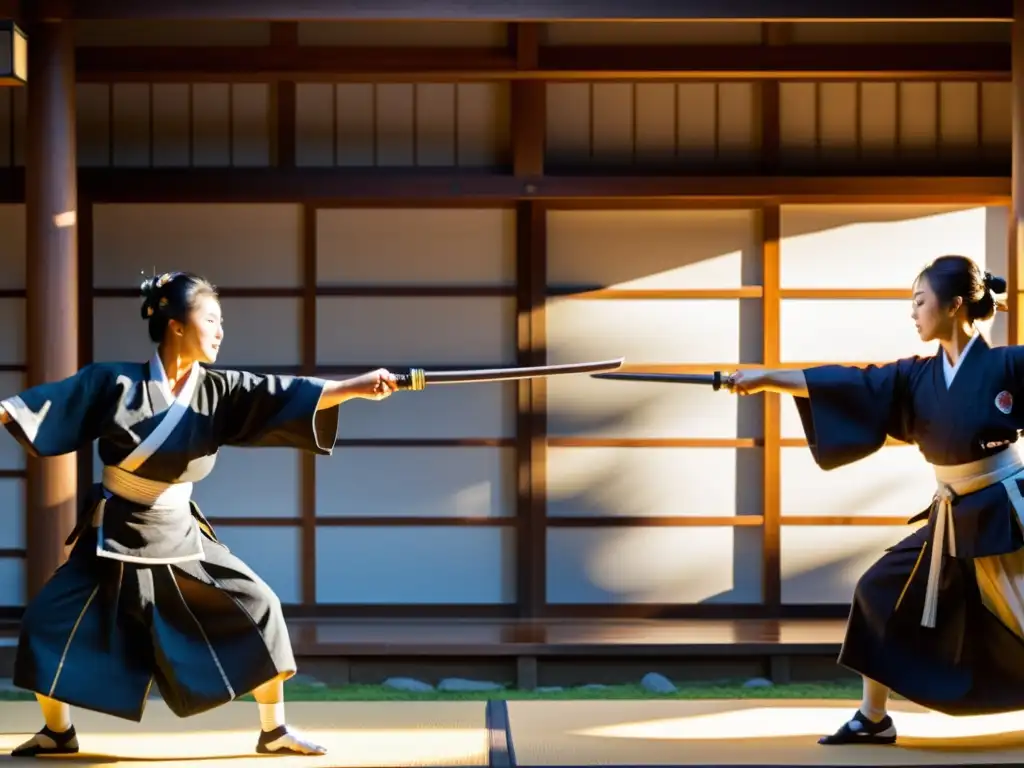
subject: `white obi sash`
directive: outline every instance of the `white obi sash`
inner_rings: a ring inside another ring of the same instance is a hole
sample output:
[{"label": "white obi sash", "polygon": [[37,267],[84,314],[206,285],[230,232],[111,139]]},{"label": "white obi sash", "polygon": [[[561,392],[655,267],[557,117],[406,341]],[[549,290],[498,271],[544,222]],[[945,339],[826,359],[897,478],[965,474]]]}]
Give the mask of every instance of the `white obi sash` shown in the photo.
[{"label": "white obi sash", "polygon": [[202,549],[191,555],[169,558],[137,557],[104,550],[103,520],[106,501],[113,495],[158,511],[162,509],[177,510],[188,504],[191,499],[193,483],[169,483],[147,479],[133,473],[160,449],[189,409],[199,378],[199,365],[193,365],[179,394],[175,397],[170,387],[158,353],[149,362],[151,378],[159,383],[165,398],[170,403],[155,429],[130,452],[118,465],[103,467],[104,498],[98,504],[93,517],[93,525],[97,530],[97,555],[122,561],[152,564],[164,564],[203,559]]},{"label": "white obi sash", "polygon": [[[1024,500],[1016,481],[1024,478],[1024,461],[1014,445],[1007,449],[990,457],[966,464],[933,467],[938,486],[933,502],[936,508],[935,521],[924,608],[921,625],[930,628],[935,626],[943,553],[956,557],[956,540],[954,528],[953,496],[963,496],[997,483],[1003,484],[1019,524],[1024,528]],[[1019,627],[1024,627],[1024,600],[1020,598],[1024,584],[1024,552],[974,559],[979,584],[984,604],[1005,622],[1012,618]],[[1010,599],[1013,594],[1017,594],[1017,599]]]}]

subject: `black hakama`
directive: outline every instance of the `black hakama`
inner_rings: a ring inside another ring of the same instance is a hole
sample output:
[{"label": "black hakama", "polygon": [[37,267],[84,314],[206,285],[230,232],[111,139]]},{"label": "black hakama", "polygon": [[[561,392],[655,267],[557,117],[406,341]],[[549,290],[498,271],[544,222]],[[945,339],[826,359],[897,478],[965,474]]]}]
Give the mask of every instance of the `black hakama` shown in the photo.
[{"label": "black hakama", "polygon": [[180,718],[198,714],[230,701],[279,676],[295,674],[296,664],[279,599],[267,584],[225,546],[190,497],[191,484],[210,474],[219,446],[288,446],[330,455],[336,436],[339,409],[317,410],[325,381],[313,378],[265,376],[195,367],[184,390],[177,398],[169,391],[158,357],[147,364],[93,364],[65,381],[37,386],[3,403],[12,419],[7,428],[36,456],[59,455],[98,441],[105,482],[95,485],[81,509],[70,556],[27,607],[22,621],[13,684],[75,706],[130,720],[140,721],[154,680],[169,708]]},{"label": "black hakama", "polygon": [[[805,370],[809,398],[795,399],[815,462],[826,470],[849,464],[879,450],[889,437],[916,445],[940,478],[968,465],[981,467],[997,478],[965,493],[946,495],[941,482],[931,506],[909,520],[927,522],[884,554],[857,582],[839,663],[888,687],[915,703],[953,716],[1024,710],[1024,600],[1024,540],[1020,492],[1024,471],[1015,443],[1024,424],[1024,405],[1016,411],[1024,369],[1024,347],[990,347],[980,336],[967,352],[950,387],[945,384],[941,349],[935,357],[905,359],[888,365],[860,368],[832,365]],[[950,498],[953,531],[945,530],[939,571],[932,576],[931,559],[944,498]],[[932,620],[926,619],[928,577],[936,578],[937,600]],[[995,565],[1007,577],[1001,587],[983,576]]]}]

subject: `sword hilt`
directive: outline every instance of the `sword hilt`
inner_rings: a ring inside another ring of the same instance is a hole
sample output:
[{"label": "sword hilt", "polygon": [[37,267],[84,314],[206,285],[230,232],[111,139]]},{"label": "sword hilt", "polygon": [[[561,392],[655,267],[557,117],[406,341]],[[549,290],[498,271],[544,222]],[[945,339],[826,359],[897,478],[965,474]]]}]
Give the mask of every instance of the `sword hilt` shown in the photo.
[{"label": "sword hilt", "polygon": [[425,373],[423,369],[419,368],[409,368],[405,373],[396,373],[395,377],[398,390],[406,390],[419,391],[425,389]]}]

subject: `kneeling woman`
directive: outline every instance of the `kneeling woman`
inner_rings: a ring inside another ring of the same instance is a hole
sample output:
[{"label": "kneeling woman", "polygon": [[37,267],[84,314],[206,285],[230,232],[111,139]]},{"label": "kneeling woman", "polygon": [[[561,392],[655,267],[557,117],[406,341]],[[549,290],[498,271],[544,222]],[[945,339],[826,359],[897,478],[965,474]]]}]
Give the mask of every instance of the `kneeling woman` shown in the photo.
[{"label": "kneeling woman", "polygon": [[742,371],[731,376],[729,387],[740,395],[768,391],[794,395],[811,451],[818,465],[827,470],[850,464],[879,450],[889,437],[917,445],[936,473],[937,490],[930,507],[912,520],[928,523],[890,549],[858,580],[839,662],[864,676],[864,697],[858,712],[833,734],[820,739],[822,744],[894,743],[897,733],[886,708],[890,690],[926,707],[954,716],[1024,710],[1024,498],[1021,493],[1024,465],[1015,444],[1024,425],[1024,346],[990,347],[974,325],[993,316],[996,307],[994,295],[1006,291],[1005,280],[984,273],[965,256],[943,256],[924,269],[913,285],[912,315],[922,341],[938,341],[937,354],[863,368],[829,365],[798,371]]},{"label": "kneeling woman", "polygon": [[322,754],[326,751],[288,728],[284,718],[283,682],[297,672],[280,601],[267,584],[224,546],[191,498],[193,485],[211,473],[220,446],[291,447],[329,456],[336,440],[339,404],[351,398],[382,399],[395,390],[394,377],[385,369],[344,381],[206,369],[201,365],[215,362],[224,334],[216,289],[200,277],[175,272],[144,283],[142,313],[158,351],[148,363],[95,363],[62,381],[39,385],[0,403],[0,420],[30,454],[42,457],[70,453],[97,441],[104,474],[83,506],[68,543],[74,546],[68,559],[25,609],[16,660],[13,684],[37,693],[46,726],[12,755],[75,754],[78,744],[69,705],[139,722],[154,680],[170,710],[182,718],[198,714],[252,692],[259,705],[261,728],[256,747],[259,753]]}]

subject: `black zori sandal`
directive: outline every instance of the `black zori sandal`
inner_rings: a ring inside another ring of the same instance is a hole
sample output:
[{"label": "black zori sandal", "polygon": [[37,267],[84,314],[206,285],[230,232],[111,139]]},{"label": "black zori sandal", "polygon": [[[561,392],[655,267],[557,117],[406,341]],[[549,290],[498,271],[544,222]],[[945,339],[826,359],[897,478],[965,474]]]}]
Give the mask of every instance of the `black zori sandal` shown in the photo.
[{"label": "black zori sandal", "polygon": [[820,738],[818,743],[825,745],[868,744],[876,745],[891,744],[895,743],[897,735],[893,721],[888,714],[878,723],[871,721],[858,710],[852,719],[839,728],[834,734]]},{"label": "black zori sandal", "polygon": [[11,757],[34,757],[44,755],[59,755],[76,754],[80,751],[75,729],[73,724],[69,729],[61,733],[53,731],[49,727],[45,727],[30,739],[11,752]]},{"label": "black zori sandal", "polygon": [[289,730],[285,724],[271,731],[261,731],[256,748],[257,753],[264,754],[293,755],[323,755],[327,752],[325,748],[312,742]]}]

